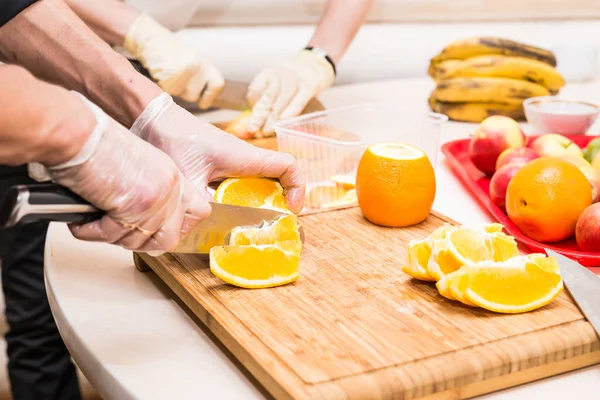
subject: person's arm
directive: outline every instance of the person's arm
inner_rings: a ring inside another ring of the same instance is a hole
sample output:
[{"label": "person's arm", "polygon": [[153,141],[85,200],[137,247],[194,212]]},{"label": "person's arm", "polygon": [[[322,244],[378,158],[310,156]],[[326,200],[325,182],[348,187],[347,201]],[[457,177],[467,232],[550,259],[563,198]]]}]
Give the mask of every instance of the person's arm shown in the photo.
[{"label": "person's arm", "polygon": [[184,178],[170,158],[117,123],[96,106],[79,94],[38,80],[20,66],[0,66],[0,105],[3,111],[0,115],[0,164],[19,165],[32,162],[41,163],[53,181],[73,191],[106,213],[100,219],[71,227],[74,236],[80,239],[113,243],[129,249],[143,251],[162,251],[172,249],[184,234],[210,213],[210,206]]},{"label": "person's arm", "polygon": [[310,47],[318,47],[324,49],[335,64],[339,62],[367,17],[374,0],[328,0],[324,11],[320,19],[313,35],[307,46]]},{"label": "person's arm", "polygon": [[212,62],[185,43],[173,33],[149,16],[118,0],[65,0],[68,5],[103,39],[112,45],[122,46],[149,71],[152,77],[162,89],[169,94],[197,104],[202,109],[209,108],[224,86],[224,78]]},{"label": "person's arm", "polygon": [[158,86],[137,72],[127,60],[96,35],[62,0],[41,0],[28,7],[0,28],[0,61],[22,65],[39,77],[47,81],[56,83],[83,94],[128,128],[151,101],[162,92]]},{"label": "person's arm", "polygon": [[[365,20],[374,0],[329,0],[313,36],[306,47],[313,47],[314,51],[303,49],[261,71],[250,84],[247,96],[249,102],[252,106],[252,113],[248,120],[247,131],[253,136],[271,136],[275,133],[272,125],[279,120],[293,117],[299,115],[311,99],[333,84],[336,76],[336,66],[354,38],[359,28]],[[325,51],[330,60],[328,60],[321,54],[321,50]]]},{"label": "person's arm", "polygon": [[119,0],[65,0],[65,2],[96,34],[110,45],[123,46],[127,34],[134,23],[140,16],[141,12]]}]

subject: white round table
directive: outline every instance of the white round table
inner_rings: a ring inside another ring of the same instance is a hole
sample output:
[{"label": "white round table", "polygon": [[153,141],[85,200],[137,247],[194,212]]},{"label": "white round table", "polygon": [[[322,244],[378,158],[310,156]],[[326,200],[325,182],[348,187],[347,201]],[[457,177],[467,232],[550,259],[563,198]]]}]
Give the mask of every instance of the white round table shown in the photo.
[{"label": "white round table", "polygon": [[[50,304],[62,336],[75,361],[92,385],[104,399],[245,399],[262,399],[270,397],[230,354],[178,300],[166,285],[153,273],[140,273],[134,266],[131,252],[111,245],[79,241],[73,238],[64,224],[51,223],[47,239],[45,261],[46,282]],[[334,87],[319,97],[328,109],[366,101],[385,101],[400,107],[421,108],[427,110],[426,99],[432,87],[430,79],[393,81]],[[480,397],[484,399],[508,399],[512,400],[537,398],[554,399],[570,398],[583,399],[597,398],[600,381],[600,364],[588,368]],[[438,188],[434,209],[462,223],[485,223],[493,220],[470,195],[445,164],[441,154],[436,169]],[[562,93],[591,101],[600,101],[600,82],[566,87]],[[449,122],[444,128],[442,142],[468,137],[476,125]],[[222,120],[223,111],[204,116],[213,120]],[[592,130],[598,132],[597,125]]]}]

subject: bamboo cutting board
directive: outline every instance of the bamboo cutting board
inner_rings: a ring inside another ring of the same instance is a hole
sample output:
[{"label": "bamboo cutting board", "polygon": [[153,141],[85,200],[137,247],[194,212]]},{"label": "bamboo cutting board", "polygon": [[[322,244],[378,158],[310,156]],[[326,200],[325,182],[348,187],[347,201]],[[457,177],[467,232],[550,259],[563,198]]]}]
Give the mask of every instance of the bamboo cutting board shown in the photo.
[{"label": "bamboo cutting board", "polygon": [[513,315],[497,314],[451,302],[439,295],[433,284],[415,281],[399,270],[406,257],[405,246],[410,239],[425,237],[448,219],[435,214],[419,225],[402,229],[375,227],[363,218],[358,207],[304,216],[300,218],[307,236],[301,259],[301,276],[295,283],[277,288],[257,290],[240,289],[227,285],[210,273],[206,256],[165,254],[155,259],[144,254],[137,255],[155,271],[276,399],[408,399],[412,398],[447,399],[466,398],[600,362],[600,341],[565,290],[551,305],[529,313]]}]

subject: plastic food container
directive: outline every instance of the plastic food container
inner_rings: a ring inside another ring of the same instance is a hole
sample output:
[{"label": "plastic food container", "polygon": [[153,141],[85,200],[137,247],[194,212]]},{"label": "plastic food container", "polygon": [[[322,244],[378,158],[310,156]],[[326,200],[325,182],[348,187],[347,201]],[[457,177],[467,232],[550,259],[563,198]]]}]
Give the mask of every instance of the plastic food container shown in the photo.
[{"label": "plastic food container", "polygon": [[317,186],[336,186],[337,177],[353,180],[361,157],[367,146],[371,144],[385,142],[399,142],[415,146],[425,151],[432,164],[437,165],[441,128],[448,119],[445,115],[417,110],[401,109],[388,104],[367,103],[312,113],[278,122],[274,127],[277,139],[278,150],[294,155],[298,161],[307,181],[307,204],[304,211],[317,208],[339,207],[355,203],[352,192],[335,190],[317,190],[310,192]]}]

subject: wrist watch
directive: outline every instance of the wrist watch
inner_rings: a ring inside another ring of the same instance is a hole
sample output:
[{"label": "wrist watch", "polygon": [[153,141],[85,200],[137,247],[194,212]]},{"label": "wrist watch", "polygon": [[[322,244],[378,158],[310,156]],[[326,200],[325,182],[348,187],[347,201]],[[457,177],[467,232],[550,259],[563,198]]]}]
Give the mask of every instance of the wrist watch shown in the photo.
[{"label": "wrist watch", "polygon": [[336,68],[335,64],[324,49],[318,47],[308,46],[303,49],[310,51],[315,54],[324,59],[331,65],[333,69],[334,75],[335,77],[337,74]]}]

